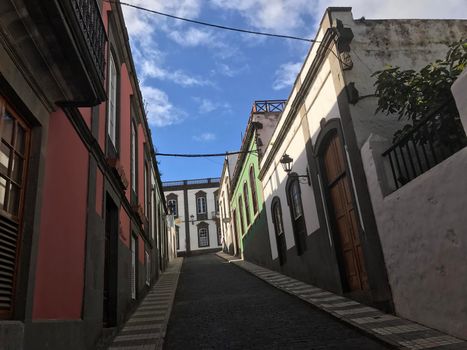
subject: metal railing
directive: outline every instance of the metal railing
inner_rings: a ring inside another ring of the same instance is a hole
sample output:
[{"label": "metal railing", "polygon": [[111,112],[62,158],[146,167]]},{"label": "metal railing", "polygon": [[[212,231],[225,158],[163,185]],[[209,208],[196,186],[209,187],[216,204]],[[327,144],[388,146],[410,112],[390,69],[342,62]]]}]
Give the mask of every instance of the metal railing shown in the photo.
[{"label": "metal railing", "polygon": [[276,112],[282,112],[285,106],[286,100],[265,100],[263,101],[254,101],[252,109],[252,113],[257,113]]},{"label": "metal railing", "polygon": [[393,180],[396,188],[400,188],[407,183],[430,169],[455,153],[467,145],[467,138],[459,118],[448,116],[445,112],[444,107],[421,119],[417,124],[406,131],[396,140],[393,145],[381,155],[389,159]]},{"label": "metal railing", "polygon": [[197,179],[189,180],[173,181],[162,182],[163,187],[171,187],[189,185],[209,184],[216,183],[220,183],[220,179],[219,177],[217,178],[211,178]]},{"label": "metal railing", "polygon": [[93,59],[101,79],[103,82],[105,75],[105,67],[104,50],[106,39],[106,35],[104,25],[101,17],[101,13],[96,0],[71,0],[71,2],[74,12],[86,41],[89,51]]}]

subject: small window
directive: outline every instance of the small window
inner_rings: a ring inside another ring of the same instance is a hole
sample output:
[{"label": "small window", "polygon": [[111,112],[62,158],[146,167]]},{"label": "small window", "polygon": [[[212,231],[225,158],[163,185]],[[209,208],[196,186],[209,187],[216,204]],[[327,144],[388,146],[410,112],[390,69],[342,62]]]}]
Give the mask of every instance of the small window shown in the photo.
[{"label": "small window", "polygon": [[207,197],[198,197],[197,200],[197,213],[200,214],[205,214],[207,213],[206,198]]},{"label": "small window", "polygon": [[203,227],[198,229],[198,235],[199,247],[208,247],[209,245],[209,240],[208,229]]},{"label": "small window", "polygon": [[177,216],[178,214],[177,201],[175,199],[171,199],[169,200],[168,201],[168,205],[169,211],[172,215]]},{"label": "small window", "polygon": [[256,180],[253,165],[250,168],[249,176],[250,182],[251,191],[252,195],[252,201],[253,209],[255,216],[258,211],[258,204],[256,186]]},{"label": "small window", "polygon": [[108,84],[109,82],[108,91],[108,109],[107,114],[108,130],[108,134],[111,141],[114,146],[116,146],[116,139],[117,113],[116,109],[117,103],[117,72],[115,63],[114,58],[112,54],[110,54],[109,67]]}]

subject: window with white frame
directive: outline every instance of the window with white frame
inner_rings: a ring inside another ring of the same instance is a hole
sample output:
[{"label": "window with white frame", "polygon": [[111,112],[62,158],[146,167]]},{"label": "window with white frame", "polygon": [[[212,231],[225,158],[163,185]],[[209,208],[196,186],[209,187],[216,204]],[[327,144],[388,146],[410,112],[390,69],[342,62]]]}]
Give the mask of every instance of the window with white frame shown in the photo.
[{"label": "window with white frame", "polygon": [[110,139],[115,147],[116,145],[117,115],[117,109],[116,111],[117,103],[117,72],[114,58],[111,52],[110,54],[109,64],[108,83],[108,108],[107,112],[108,134]]},{"label": "window with white frame", "polygon": [[197,200],[197,213],[200,214],[206,214],[207,212],[206,197],[198,197]]}]

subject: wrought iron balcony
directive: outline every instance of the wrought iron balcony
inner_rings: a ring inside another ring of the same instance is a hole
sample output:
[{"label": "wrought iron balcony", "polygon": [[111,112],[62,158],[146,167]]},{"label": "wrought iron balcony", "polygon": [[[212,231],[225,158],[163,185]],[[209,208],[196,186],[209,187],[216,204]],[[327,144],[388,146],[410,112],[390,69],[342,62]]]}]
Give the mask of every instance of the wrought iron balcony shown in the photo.
[{"label": "wrought iron balcony", "polygon": [[107,38],[99,6],[96,0],[74,0],[52,1],[22,0],[20,1],[4,1],[0,7],[0,18],[9,20],[0,20],[0,31],[5,33],[5,44],[9,49],[8,51],[20,67],[20,71],[29,72],[35,86],[39,89],[46,103],[51,106],[55,105],[85,107],[96,105],[106,100],[106,90],[104,85],[105,61],[105,45]]},{"label": "wrought iron balcony", "polygon": [[98,74],[102,81],[104,81],[105,72],[104,51],[106,39],[105,29],[102,20],[101,13],[96,0],[71,0],[71,3],[80,28],[85,38],[87,48],[94,61]]},{"label": "wrought iron balcony", "polygon": [[443,161],[461,149],[467,146],[467,138],[459,118],[445,112],[447,107],[442,108],[428,115],[422,119],[412,127],[407,127],[394,141],[393,145],[383,153],[383,157],[388,157],[394,184],[397,189],[401,187]]},{"label": "wrought iron balcony", "polygon": [[264,100],[262,101],[254,101],[252,109],[252,113],[265,113],[278,112],[282,112],[285,106],[286,100]]}]

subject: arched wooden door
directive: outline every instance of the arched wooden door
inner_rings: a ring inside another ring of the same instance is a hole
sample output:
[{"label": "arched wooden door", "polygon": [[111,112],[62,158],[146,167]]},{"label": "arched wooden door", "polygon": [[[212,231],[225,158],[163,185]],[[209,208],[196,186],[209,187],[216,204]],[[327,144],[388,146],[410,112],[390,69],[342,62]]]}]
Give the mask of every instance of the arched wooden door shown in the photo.
[{"label": "arched wooden door", "polygon": [[350,183],[350,179],[346,169],[344,157],[344,151],[338,134],[336,132],[330,139],[327,144],[323,153],[324,180],[328,196],[328,205],[335,235],[338,240],[338,253],[344,269],[347,285],[350,291],[368,290],[368,281],[361,244],[359,236],[357,218],[352,198]]}]

